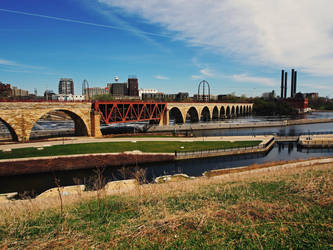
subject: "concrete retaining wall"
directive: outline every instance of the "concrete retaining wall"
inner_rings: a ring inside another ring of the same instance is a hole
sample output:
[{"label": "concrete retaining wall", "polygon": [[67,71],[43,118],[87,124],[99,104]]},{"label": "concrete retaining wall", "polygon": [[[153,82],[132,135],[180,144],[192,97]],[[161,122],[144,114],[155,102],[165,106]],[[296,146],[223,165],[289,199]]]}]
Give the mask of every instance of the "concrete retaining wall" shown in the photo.
[{"label": "concrete retaining wall", "polygon": [[272,136],[267,138],[257,147],[250,147],[246,148],[246,147],[238,149],[222,150],[207,151],[189,152],[188,154],[184,153],[177,154],[176,159],[177,160],[182,160],[200,158],[204,158],[215,157],[224,156],[239,155],[246,154],[263,153],[268,151],[275,145],[274,137]]},{"label": "concrete retaining wall", "polygon": [[40,157],[16,159],[0,160],[0,176],[18,175],[58,171],[95,168],[98,167],[111,166],[115,167],[133,165],[154,162],[171,161],[175,160],[174,153],[156,153],[127,152],[123,153],[111,153],[80,155],[45,157]]}]

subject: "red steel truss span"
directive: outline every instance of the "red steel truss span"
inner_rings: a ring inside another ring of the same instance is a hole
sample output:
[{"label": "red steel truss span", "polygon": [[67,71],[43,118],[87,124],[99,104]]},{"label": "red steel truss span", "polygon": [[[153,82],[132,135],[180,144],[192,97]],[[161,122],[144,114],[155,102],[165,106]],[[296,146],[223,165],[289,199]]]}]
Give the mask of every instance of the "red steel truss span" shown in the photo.
[{"label": "red steel truss span", "polygon": [[97,101],[93,103],[93,105],[95,111],[100,113],[101,117],[105,124],[120,123],[126,122],[149,121],[147,120],[154,121],[159,121],[163,116],[166,110],[167,104],[162,102],[144,102],[136,101],[138,102],[133,101],[127,102],[108,101],[104,102]]}]

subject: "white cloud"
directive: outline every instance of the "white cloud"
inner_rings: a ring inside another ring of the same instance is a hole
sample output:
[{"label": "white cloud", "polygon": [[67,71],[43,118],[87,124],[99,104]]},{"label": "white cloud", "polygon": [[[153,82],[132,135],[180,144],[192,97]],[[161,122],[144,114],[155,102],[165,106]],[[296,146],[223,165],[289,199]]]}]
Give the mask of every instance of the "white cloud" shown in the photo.
[{"label": "white cloud", "polygon": [[309,73],[323,75],[333,75],[333,16],[331,12],[333,8],[333,0],[300,0],[296,1],[284,0],[238,0],[196,0],[190,1],[168,0],[161,1],[155,0],[131,0],[126,1],[120,0],[97,0],[110,6],[117,7],[131,14],[138,15],[151,23],[158,24],[170,31],[175,32],[175,38],[185,40],[191,45],[200,46],[211,49],[217,52],[234,57],[241,61],[252,64],[269,65],[273,67],[293,67]]},{"label": "white cloud", "polygon": [[203,78],[202,75],[192,75],[191,78],[195,80],[202,79]]},{"label": "white cloud", "polygon": [[234,81],[241,82],[254,83],[267,86],[277,86],[278,84],[279,83],[270,78],[260,77],[250,76],[246,74],[236,74],[231,76],[231,77]]},{"label": "white cloud", "polygon": [[169,80],[169,78],[165,76],[159,75],[154,76],[155,79],[162,80]]},{"label": "white cloud", "polygon": [[43,67],[30,65],[22,64],[20,64],[16,62],[4,59],[1,59],[0,57],[0,65],[7,66],[6,68],[25,68],[39,70],[44,69]]},{"label": "white cloud", "polygon": [[14,62],[8,60],[2,59],[0,59],[0,65],[13,66],[15,66],[18,65]]},{"label": "white cloud", "polygon": [[201,68],[200,72],[203,76],[212,77],[214,77],[214,74],[210,68],[206,67],[202,69]]}]

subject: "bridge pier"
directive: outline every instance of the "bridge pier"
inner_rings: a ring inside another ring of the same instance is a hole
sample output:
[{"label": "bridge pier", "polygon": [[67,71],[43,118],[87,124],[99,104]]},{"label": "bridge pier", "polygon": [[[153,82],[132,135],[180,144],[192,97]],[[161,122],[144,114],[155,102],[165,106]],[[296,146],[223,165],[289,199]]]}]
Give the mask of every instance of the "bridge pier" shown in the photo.
[{"label": "bridge pier", "polygon": [[166,109],[163,115],[160,120],[159,125],[160,126],[164,126],[169,125],[170,120],[169,115],[169,111],[170,110]]},{"label": "bridge pier", "polygon": [[94,137],[102,137],[102,134],[100,128],[100,113],[96,111],[92,111],[91,114],[91,136]]}]

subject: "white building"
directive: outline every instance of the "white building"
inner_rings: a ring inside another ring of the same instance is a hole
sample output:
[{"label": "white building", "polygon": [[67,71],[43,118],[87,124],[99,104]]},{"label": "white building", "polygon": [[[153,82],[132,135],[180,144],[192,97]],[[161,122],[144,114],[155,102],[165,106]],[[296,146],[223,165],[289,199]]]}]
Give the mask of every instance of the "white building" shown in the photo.
[{"label": "white building", "polygon": [[139,98],[142,99],[142,94],[156,94],[158,91],[155,89],[139,89]]},{"label": "white building", "polygon": [[64,94],[57,94],[59,95],[54,95],[52,96],[52,100],[59,101],[84,101],[85,99],[84,95],[80,95]]}]

